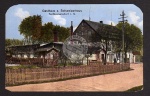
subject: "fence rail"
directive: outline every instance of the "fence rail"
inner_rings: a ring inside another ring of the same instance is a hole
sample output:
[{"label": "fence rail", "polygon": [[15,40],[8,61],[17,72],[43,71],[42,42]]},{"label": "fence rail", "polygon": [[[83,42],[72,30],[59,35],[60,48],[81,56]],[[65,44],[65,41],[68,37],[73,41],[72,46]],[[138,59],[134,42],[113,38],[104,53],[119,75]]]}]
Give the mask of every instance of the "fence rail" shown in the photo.
[{"label": "fence rail", "polygon": [[101,74],[115,72],[126,70],[130,68],[130,64],[125,64],[109,65],[105,65],[95,64],[91,64],[93,65],[84,66],[86,65],[80,66],[71,66],[65,67],[49,68],[43,68],[27,69],[7,69],[6,67],[5,80],[5,85],[15,85],[28,83],[35,82],[54,81],[53,80],[65,79],[69,78],[85,76],[97,74]]}]

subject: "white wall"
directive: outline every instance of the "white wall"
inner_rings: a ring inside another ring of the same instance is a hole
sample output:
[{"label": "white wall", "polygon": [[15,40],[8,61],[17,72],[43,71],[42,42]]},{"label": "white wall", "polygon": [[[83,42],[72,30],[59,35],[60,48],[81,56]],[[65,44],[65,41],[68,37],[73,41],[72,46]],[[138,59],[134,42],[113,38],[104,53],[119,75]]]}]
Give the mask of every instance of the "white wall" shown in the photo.
[{"label": "white wall", "polygon": [[33,58],[35,56],[32,54],[30,54],[30,58]]},{"label": "white wall", "polygon": [[28,58],[26,54],[23,55],[24,58]]},{"label": "white wall", "polygon": [[128,52],[127,54],[127,58],[129,58],[129,62],[131,63],[135,63],[135,55],[132,54],[132,52]]},{"label": "white wall", "polygon": [[[135,63],[135,56],[131,53],[133,52],[127,52],[127,58],[129,58],[129,63]],[[120,62],[122,62],[122,53],[120,53]]]},{"label": "white wall", "polygon": [[16,56],[19,58],[21,58],[21,55],[19,54]]},{"label": "white wall", "polygon": [[114,63],[114,58],[115,58],[114,54],[107,54],[107,62],[112,63]]},{"label": "white wall", "polygon": [[89,58],[89,60],[96,60],[96,54],[92,54]]}]

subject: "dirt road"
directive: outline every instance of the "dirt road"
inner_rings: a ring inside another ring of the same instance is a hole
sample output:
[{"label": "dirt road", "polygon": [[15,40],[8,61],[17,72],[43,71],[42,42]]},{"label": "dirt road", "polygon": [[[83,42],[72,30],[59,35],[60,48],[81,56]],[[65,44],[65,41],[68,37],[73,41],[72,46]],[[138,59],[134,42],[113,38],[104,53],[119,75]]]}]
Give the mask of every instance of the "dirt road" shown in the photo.
[{"label": "dirt road", "polygon": [[10,87],[6,87],[7,90],[14,91],[48,91],[52,92],[59,91],[57,92],[64,91],[66,92],[71,91],[90,91],[124,91],[131,88],[136,86],[143,85],[143,64],[131,64],[131,68],[135,70],[121,72],[110,74],[101,75],[97,76],[83,78],[79,79],[75,79],[63,81],[55,82],[46,83],[36,84],[29,84],[17,86]]}]

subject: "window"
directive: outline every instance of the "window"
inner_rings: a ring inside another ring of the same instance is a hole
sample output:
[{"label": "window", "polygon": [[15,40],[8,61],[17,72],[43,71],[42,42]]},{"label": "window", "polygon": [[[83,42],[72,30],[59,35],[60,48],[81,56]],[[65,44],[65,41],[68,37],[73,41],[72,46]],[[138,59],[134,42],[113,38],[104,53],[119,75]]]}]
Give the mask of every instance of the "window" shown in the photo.
[{"label": "window", "polygon": [[83,31],[81,31],[81,35],[84,35]]},{"label": "window", "polygon": [[88,33],[89,37],[91,35],[91,31],[89,29]]},{"label": "window", "polygon": [[79,30],[78,35],[82,35],[82,31],[80,31]]},{"label": "window", "polygon": [[52,60],[53,58],[53,54],[51,52],[50,57]]}]

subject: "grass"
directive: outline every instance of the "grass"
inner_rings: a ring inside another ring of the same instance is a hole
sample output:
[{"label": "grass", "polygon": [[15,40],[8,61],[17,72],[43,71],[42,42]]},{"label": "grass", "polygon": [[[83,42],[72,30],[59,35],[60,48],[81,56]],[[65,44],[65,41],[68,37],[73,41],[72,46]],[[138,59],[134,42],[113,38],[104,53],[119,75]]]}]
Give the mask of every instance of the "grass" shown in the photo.
[{"label": "grass", "polygon": [[[54,67],[50,66],[45,67],[47,66],[43,67],[38,67],[35,65],[20,65],[18,66],[6,66],[5,68],[15,69],[19,69],[24,68],[22,69],[27,68],[32,68],[30,69],[35,68],[52,68]],[[66,67],[69,66],[80,66],[81,64],[68,63],[67,65],[66,63]],[[63,64],[58,64],[58,66],[53,66],[56,67],[63,67],[65,65]]]},{"label": "grass", "polygon": [[6,66],[6,68],[15,69],[28,68],[40,68],[34,65],[20,65],[18,66]]},{"label": "grass", "polygon": [[[79,66],[83,64],[70,63],[68,63],[67,65],[66,63],[66,67],[69,66]],[[63,63],[62,63],[57,65],[60,67],[65,65]]]},{"label": "grass", "polygon": [[143,85],[139,85],[141,86],[137,86],[127,90],[124,92],[134,92],[141,91],[143,87]]}]

